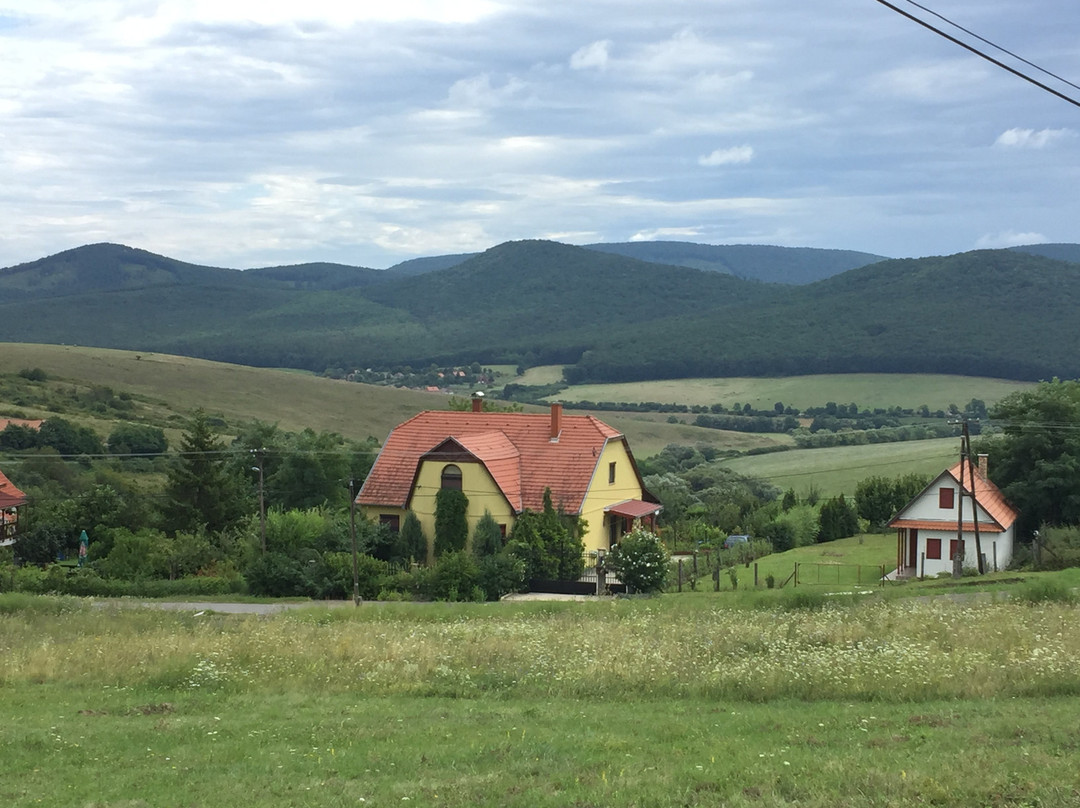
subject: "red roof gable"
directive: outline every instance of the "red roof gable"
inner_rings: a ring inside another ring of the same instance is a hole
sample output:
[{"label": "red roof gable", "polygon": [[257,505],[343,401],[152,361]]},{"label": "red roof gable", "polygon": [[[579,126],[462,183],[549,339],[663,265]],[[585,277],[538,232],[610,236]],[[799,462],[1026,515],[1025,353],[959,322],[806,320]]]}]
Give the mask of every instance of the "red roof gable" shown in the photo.
[{"label": "red roof gable", "polygon": [[26,495],[12,484],[8,478],[0,471],[0,509],[5,509],[14,507],[18,507],[25,504],[27,500]]},{"label": "red roof gable", "polygon": [[[425,411],[396,427],[388,437],[357,498],[357,504],[406,508],[422,457],[451,439],[485,466],[515,511],[542,509],[544,487],[551,488],[553,502],[572,513],[579,512],[603,450],[609,440],[626,440],[621,433],[591,415],[581,416],[521,413]],[[553,427],[557,428],[557,436],[552,437]]]}]

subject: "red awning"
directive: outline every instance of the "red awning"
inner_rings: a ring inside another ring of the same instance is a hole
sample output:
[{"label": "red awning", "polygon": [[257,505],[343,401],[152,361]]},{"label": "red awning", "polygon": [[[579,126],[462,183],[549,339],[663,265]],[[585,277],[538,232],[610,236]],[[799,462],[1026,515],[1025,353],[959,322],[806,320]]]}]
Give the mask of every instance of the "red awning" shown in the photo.
[{"label": "red awning", "polygon": [[611,513],[630,518],[642,518],[659,512],[663,507],[659,504],[645,502],[641,500],[626,500],[626,501],[609,506],[604,509],[605,513]]}]

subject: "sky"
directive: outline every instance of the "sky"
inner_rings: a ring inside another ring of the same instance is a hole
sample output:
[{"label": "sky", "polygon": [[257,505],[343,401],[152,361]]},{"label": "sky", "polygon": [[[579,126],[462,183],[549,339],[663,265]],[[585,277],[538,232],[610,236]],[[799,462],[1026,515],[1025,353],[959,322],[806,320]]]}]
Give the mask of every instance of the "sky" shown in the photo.
[{"label": "sky", "polygon": [[[1046,242],[1080,242],[1080,109],[950,43],[873,0],[304,0],[0,0],[0,268],[90,243],[113,241],[198,264],[240,268],[324,261],[379,268],[419,256],[480,251],[509,240],[544,237],[572,244],[656,240],[852,249],[893,257],[951,254],[971,249]],[[921,0],[923,5],[1069,81],[1080,84],[1080,3],[1062,0]],[[989,52],[1076,99],[1080,91],[996,51]],[[892,2],[944,26],[906,0]]]}]

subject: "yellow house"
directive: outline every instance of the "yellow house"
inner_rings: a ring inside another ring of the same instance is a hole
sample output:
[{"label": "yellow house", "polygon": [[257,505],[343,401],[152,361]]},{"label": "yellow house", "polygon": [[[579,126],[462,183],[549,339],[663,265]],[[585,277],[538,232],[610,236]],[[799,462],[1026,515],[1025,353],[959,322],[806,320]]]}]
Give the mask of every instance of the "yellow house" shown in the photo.
[{"label": "yellow house", "polygon": [[549,414],[482,412],[476,400],[472,412],[426,411],[399,425],[390,433],[355,501],[365,517],[398,529],[407,511],[413,511],[431,542],[434,535],[436,495],[441,488],[461,489],[468,499],[467,520],[471,534],[485,510],[490,512],[506,536],[523,510],[542,511],[544,489],[550,487],[553,505],[586,520],[588,528],[583,540],[586,551],[611,548],[637,518],[651,525],[661,506],[645,488],[625,435],[591,415],[564,415],[560,404],[553,404]]}]

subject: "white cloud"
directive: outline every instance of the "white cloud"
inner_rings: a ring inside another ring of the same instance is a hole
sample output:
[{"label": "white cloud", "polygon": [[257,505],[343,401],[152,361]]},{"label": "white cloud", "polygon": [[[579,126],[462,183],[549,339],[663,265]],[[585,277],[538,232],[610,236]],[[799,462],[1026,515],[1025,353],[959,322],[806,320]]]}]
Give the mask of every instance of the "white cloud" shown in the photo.
[{"label": "white cloud", "polygon": [[1077,136],[1077,131],[1070,129],[1045,129],[1039,130],[1019,128],[1012,128],[1002,133],[995,142],[995,146],[1010,148],[1041,149]]},{"label": "white cloud", "polygon": [[526,88],[525,83],[512,75],[501,85],[493,84],[490,73],[484,73],[455,81],[448,93],[448,100],[451,105],[478,108],[496,106],[512,98]]},{"label": "white cloud", "polygon": [[570,57],[570,67],[575,70],[581,70],[591,68],[606,69],[609,59],[609,51],[612,44],[610,40],[599,40],[579,49]]},{"label": "white cloud", "polygon": [[652,241],[659,239],[665,239],[678,236],[682,239],[689,239],[701,236],[701,229],[697,227],[663,227],[649,230],[639,231],[630,236],[628,240],[632,242]]},{"label": "white cloud", "polygon": [[698,162],[701,166],[713,167],[727,165],[750,163],[754,156],[754,149],[750,146],[745,145],[723,149],[717,149],[709,154],[699,157]]},{"label": "white cloud", "polygon": [[1046,243],[1047,239],[1043,234],[1036,232],[1019,232],[1007,230],[1001,232],[983,235],[976,243],[976,249],[996,249],[1035,244]]}]

